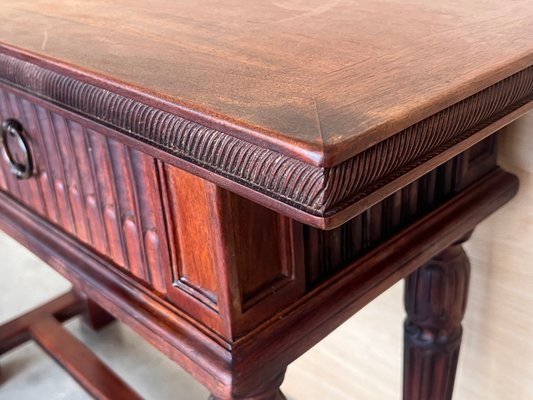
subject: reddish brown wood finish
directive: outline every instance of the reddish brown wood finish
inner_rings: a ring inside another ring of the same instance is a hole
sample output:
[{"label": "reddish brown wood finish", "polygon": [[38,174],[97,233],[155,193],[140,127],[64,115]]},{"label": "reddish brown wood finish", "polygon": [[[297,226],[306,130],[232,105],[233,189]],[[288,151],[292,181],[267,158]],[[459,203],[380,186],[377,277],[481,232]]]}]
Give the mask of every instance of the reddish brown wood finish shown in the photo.
[{"label": "reddish brown wood finish", "polygon": [[84,324],[93,330],[97,331],[105,327],[111,323],[115,321],[115,318],[96,303],[85,295],[81,293],[77,293],[81,300],[83,304],[83,308],[82,317]]},{"label": "reddish brown wood finish", "polygon": [[5,218],[0,221],[2,228],[32,250],[69,279],[79,285],[94,300],[130,326],[171,358],[179,363],[210,389],[216,397],[225,398],[241,394],[251,393],[269,377],[276,376],[290,363],[383,291],[410,273],[451,243],[463,236],[484,218],[511,198],[517,190],[517,178],[495,169],[441,206],[344,268],[245,336],[229,343],[204,328],[178,309],[142,288],[140,283],[88,251],[78,242],[67,236],[57,228],[27,211],[7,196],[1,194],[0,211]]},{"label": "reddish brown wood finish", "polygon": [[461,244],[466,238],[455,243],[438,254],[406,279],[405,294],[405,305],[407,312],[407,318],[405,324],[404,373],[404,388],[403,397],[407,400],[451,400],[462,335],[461,323],[466,308],[470,270],[470,264]]},{"label": "reddish brown wood finish", "polygon": [[326,231],[304,225],[304,245],[307,285],[311,287],[342,269],[348,263],[360,257],[379,244],[447,200],[495,168],[496,162],[496,150],[497,136],[493,135],[398,191],[338,228]]},{"label": "reddish brown wood finish", "polygon": [[229,395],[224,397],[219,397],[211,395],[208,400],[286,400],[286,398],[279,388],[284,380],[285,370],[283,372],[270,379],[266,378],[261,382],[254,386]]},{"label": "reddish brown wood finish", "polygon": [[[0,165],[0,188],[33,210],[78,239],[153,290],[175,302],[189,314],[229,339],[236,338],[303,294],[305,288],[303,258],[300,245],[295,244],[301,240],[301,226],[287,218],[180,170],[157,162],[153,159],[43,107],[7,89],[0,91],[0,112],[2,116],[20,120],[35,160],[34,176],[27,180],[17,180],[11,174],[7,164]],[[233,292],[240,292],[239,298],[233,298]]]},{"label": "reddish brown wood finish", "polygon": [[138,400],[142,399],[134,392],[87,348],[66,330],[52,316],[41,316],[41,319],[32,324],[29,328],[32,338],[85,389],[88,393],[96,399],[107,400],[123,399],[128,400]]},{"label": "reddish brown wood finish", "polygon": [[232,0],[184,2],[121,0],[108,4],[100,0],[71,0],[67,6],[55,7],[52,2],[4,0],[0,5],[4,21],[0,30],[0,41],[17,49],[18,58],[28,53],[66,75],[76,77],[157,107],[164,107],[176,114],[280,153],[300,158],[310,164],[332,166],[357,154],[369,147],[533,64],[533,29],[530,23],[533,13],[529,0],[469,2],[450,0],[429,4],[423,0],[413,0],[407,5],[402,0],[322,1],[314,0],[291,6],[255,0],[243,3]]},{"label": "reddish brown wood finish", "polygon": [[138,395],[134,392],[88,349],[61,326],[60,322],[67,320],[80,313],[85,314],[89,313],[94,317],[91,321],[96,329],[101,328],[104,324],[109,322],[109,315],[90,300],[82,297],[71,291],[5,324],[0,327],[0,355],[30,340],[34,340],[69,373],[76,379],[85,390],[95,398],[104,400],[125,399],[141,399]]},{"label": "reddish brown wood finish", "polygon": [[79,296],[71,291],[5,324],[0,327],[0,355],[16,347],[29,340],[34,340],[69,373],[74,377],[86,391],[96,399],[108,400],[121,399],[141,399],[138,395],[134,392],[88,349],[65,329],[59,323],[80,314],[85,315],[91,315],[91,327],[98,329],[110,322],[109,315],[90,300]]},{"label": "reddish brown wood finish", "polygon": [[31,334],[27,328],[37,321],[44,315],[51,315],[59,321],[63,322],[73,317],[83,311],[83,304],[73,290],[35,309],[28,313],[5,324],[0,327],[0,355],[18,346],[31,339]]},{"label": "reddish brown wood finish", "polygon": [[167,292],[169,297],[192,315],[196,316],[228,339],[236,339],[302,295],[305,289],[304,264],[299,244],[302,229],[300,225],[272,211],[220,189],[214,185],[173,167],[165,166],[163,172],[163,184],[167,198],[169,231],[173,267],[167,275]]},{"label": "reddish brown wood finish", "polygon": [[[109,321],[110,317],[95,305],[102,305],[114,315],[134,327],[171,357],[181,363],[219,398],[274,398],[280,395],[276,385],[263,386],[265,382],[274,382],[288,364],[392,283],[365,255],[373,255],[378,265],[383,261],[373,252],[385,243],[395,249],[394,239],[412,224],[448,201],[460,202],[474,214],[473,204],[477,202],[476,216],[484,217],[510,197],[515,188],[515,181],[495,167],[495,139],[490,137],[394,193],[344,225],[328,232],[305,226],[170,165],[156,160],[107,136],[109,132],[101,127],[87,127],[70,114],[66,115],[8,88],[0,89],[0,110],[4,118],[16,118],[21,121],[35,160],[33,175],[29,180],[15,180],[6,165],[0,166],[0,189],[6,194],[2,205],[6,214],[23,203],[11,225],[20,224],[33,233],[24,235],[29,247],[55,266],[97,303],[88,302],[95,328]],[[80,260],[88,258],[89,269],[104,264],[107,271],[97,278],[76,267]],[[110,303],[107,294],[121,289],[128,281],[133,294]],[[367,283],[374,288],[369,293],[350,290],[344,299],[341,290]],[[393,279],[399,279],[419,264],[395,255],[406,263],[400,275],[392,274]],[[38,229],[54,233],[55,240],[47,242]],[[457,221],[461,229],[475,227],[466,222],[467,214]],[[425,254],[419,241],[410,243],[411,250]],[[494,200],[483,210],[481,192]],[[357,264],[357,282],[348,278]],[[476,196],[476,200],[460,200],[470,193]],[[70,245],[57,252],[60,242]],[[335,286],[346,279],[347,286]],[[368,281],[359,275],[369,274]]]},{"label": "reddish brown wood finish", "polygon": [[[133,147],[213,182],[294,219],[324,229],[330,229],[342,224],[424,174],[481,140],[524,113],[533,106],[533,67],[526,68],[381,141],[361,150],[351,158],[329,167],[315,166],[257,143],[243,140],[214,129],[210,129],[161,109],[165,102],[157,101],[155,107],[101,87],[102,81],[92,84],[72,77],[73,71],[54,72],[54,66],[41,67],[42,60],[3,48],[4,54],[0,53],[0,79],[11,85],[21,87],[32,95],[32,102],[39,96],[61,106],[57,107],[38,101],[73,120],[79,120],[80,116],[65,112],[65,108],[85,116],[81,123]],[[103,129],[102,122],[115,130]],[[396,157],[396,149],[401,149],[401,157]]]},{"label": "reddish brown wood finish", "polygon": [[[529,3],[523,0],[488,11],[471,2],[430,4],[420,1],[407,6],[396,0],[328,3],[300,11],[260,1],[221,4],[160,1],[147,8],[142,1],[128,1],[130,21],[115,17],[122,8],[98,0],[74,1],[76,7],[43,7],[43,1],[3,1],[0,5],[0,82],[0,117],[20,125],[34,165],[30,179],[15,179],[8,164],[0,162],[0,226],[74,283],[89,299],[89,318],[97,328],[111,319],[102,308],[134,329],[209,388],[215,399],[281,399],[279,388],[286,366],[378,295],[454,243],[515,194],[518,180],[497,167],[494,132],[533,107],[533,58]],[[33,329],[41,344],[66,365],[77,344],[62,349],[55,339],[64,335],[49,317]],[[98,378],[80,362],[71,365],[78,380],[88,387]],[[28,339],[27,330],[10,328],[6,348]],[[245,24],[231,17],[237,9]]]},{"label": "reddish brown wood finish", "polygon": [[14,178],[5,162],[0,163],[0,189],[8,192],[19,201],[76,237],[102,255],[111,258],[115,264],[156,290],[165,293],[162,271],[168,267],[169,261],[156,165],[154,159],[120,144],[95,131],[36,104],[8,90],[0,88],[0,116],[4,119],[13,118],[20,121],[35,161],[34,176],[26,180],[18,180]]}]

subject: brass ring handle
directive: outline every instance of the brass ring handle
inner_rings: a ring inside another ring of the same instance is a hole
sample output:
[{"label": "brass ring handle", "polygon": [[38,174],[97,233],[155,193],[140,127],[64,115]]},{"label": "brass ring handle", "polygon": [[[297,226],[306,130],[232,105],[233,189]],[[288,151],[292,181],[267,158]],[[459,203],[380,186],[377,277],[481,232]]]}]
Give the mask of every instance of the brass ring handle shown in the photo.
[{"label": "brass ring handle", "polygon": [[[8,119],[2,123],[0,131],[0,144],[3,157],[9,165],[12,174],[19,179],[27,179],[32,175],[33,169],[33,164],[28,143],[24,135],[24,131],[21,123],[14,119]],[[17,155],[19,155],[22,160],[18,162],[9,146],[8,138],[14,138],[18,148]]]}]

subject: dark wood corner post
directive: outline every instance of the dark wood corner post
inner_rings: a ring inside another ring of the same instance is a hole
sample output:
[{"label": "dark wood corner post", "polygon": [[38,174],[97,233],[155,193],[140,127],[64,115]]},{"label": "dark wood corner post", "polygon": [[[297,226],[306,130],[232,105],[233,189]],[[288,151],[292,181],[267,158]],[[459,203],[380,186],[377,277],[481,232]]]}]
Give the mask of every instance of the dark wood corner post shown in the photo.
[{"label": "dark wood corner post", "polygon": [[286,398],[281,391],[280,387],[284,379],[286,369],[283,369],[282,372],[276,375],[272,378],[266,378],[260,383],[239,385],[232,390],[232,393],[228,396],[218,397],[214,395],[209,396],[209,400],[286,400]]},{"label": "dark wood corner post", "polygon": [[462,335],[462,328],[461,324],[466,308],[470,269],[470,264],[467,256],[461,245],[468,239],[468,235],[445,249],[416,271],[406,278],[405,295],[405,307],[407,312],[404,337],[404,383],[403,396],[404,400],[449,400],[452,396],[454,382]]},{"label": "dark wood corner post", "polygon": [[83,310],[81,315],[83,323],[91,329],[96,331],[100,330],[116,320],[115,318],[105,310],[92,300],[82,291],[76,291],[77,294],[81,301],[83,305]]}]

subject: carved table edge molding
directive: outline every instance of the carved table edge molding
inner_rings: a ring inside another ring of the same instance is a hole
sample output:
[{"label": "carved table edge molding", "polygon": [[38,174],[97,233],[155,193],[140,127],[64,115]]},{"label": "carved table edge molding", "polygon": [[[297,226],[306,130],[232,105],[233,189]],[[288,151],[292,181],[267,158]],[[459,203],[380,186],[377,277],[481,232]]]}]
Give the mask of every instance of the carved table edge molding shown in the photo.
[{"label": "carved table edge molding", "polygon": [[[323,229],[330,229],[340,225],[424,174],[523,114],[533,106],[533,65],[419,122],[343,162],[331,167],[315,166],[288,155],[257,145],[146,104],[155,102],[146,94],[146,99],[137,100],[55,71],[57,67],[53,63],[41,60],[26,61],[30,56],[23,54],[11,55],[0,53],[0,81],[58,107],[59,111],[66,110],[120,133],[110,132],[118,139],[133,144],[148,154],[157,157],[299,221]],[[0,51],[10,53],[15,52],[0,46]]]},{"label": "carved table edge molding", "polygon": [[[444,204],[370,252],[349,265],[340,273],[329,279],[283,311],[235,341],[229,342],[199,324],[174,307],[142,287],[133,279],[107,265],[105,260],[95,258],[91,253],[76,241],[36,215],[28,214],[24,208],[6,195],[0,193],[0,212],[4,217],[0,222],[0,228],[27,247],[76,285],[93,300],[141,334],[152,344],[181,365],[215,395],[223,397],[230,391],[259,384],[257,379],[261,379],[293,361],[385,290],[412,272],[442,249],[470,231],[480,222],[513,197],[518,188],[518,178],[498,168],[494,170]],[[200,351],[203,357],[196,357]]]}]

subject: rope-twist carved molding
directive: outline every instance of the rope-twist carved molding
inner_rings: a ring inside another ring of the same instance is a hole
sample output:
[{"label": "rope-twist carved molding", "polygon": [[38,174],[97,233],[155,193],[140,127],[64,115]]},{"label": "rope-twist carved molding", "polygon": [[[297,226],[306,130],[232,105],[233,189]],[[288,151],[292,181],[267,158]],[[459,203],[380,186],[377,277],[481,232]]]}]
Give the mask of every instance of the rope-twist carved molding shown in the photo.
[{"label": "rope-twist carved molding", "polygon": [[533,67],[527,68],[470,97],[406,129],[346,161],[330,168],[316,167],[296,159],[207,127],[113,92],[5,54],[0,54],[0,80],[91,119],[105,124],[124,134],[152,145],[172,155],[316,216],[328,216],[393,180],[491,123],[533,99]]}]

